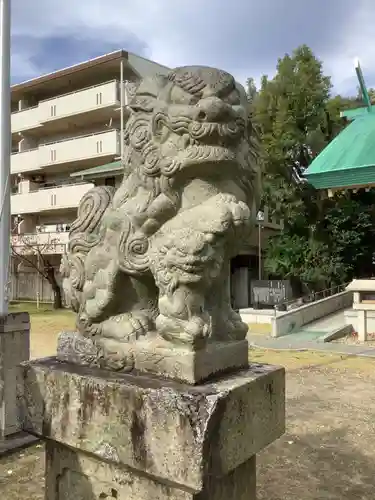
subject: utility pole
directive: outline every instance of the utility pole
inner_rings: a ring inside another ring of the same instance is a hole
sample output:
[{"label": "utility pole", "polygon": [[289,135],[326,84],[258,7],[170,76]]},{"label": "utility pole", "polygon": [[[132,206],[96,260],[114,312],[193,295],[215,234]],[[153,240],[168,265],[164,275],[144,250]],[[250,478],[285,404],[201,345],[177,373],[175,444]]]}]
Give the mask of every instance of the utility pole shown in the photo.
[{"label": "utility pole", "polygon": [[10,164],[11,142],[11,119],[10,96],[10,71],[11,11],[10,4],[11,0],[0,0],[0,315],[6,315],[8,312],[8,278],[10,258]]},{"label": "utility pole", "polygon": [[[258,223],[258,279],[261,280],[262,278],[262,228],[263,230],[262,224],[265,218],[265,208],[263,208],[263,211],[259,210],[257,215]],[[262,194],[263,186],[262,182],[263,178],[262,173],[262,168],[260,168],[259,173],[259,178],[258,176],[259,183],[258,190],[259,188],[260,199],[262,199]]]},{"label": "utility pole", "polygon": [[261,280],[262,278],[262,222],[260,218],[258,221],[258,279]]},{"label": "utility pole", "polygon": [[121,57],[120,68],[120,152],[121,162],[125,161],[124,160],[124,115],[125,99],[124,76],[124,61]]},{"label": "utility pole", "polygon": [[124,60],[122,57],[120,65],[120,144],[120,152],[121,162],[123,162],[125,154],[124,136],[125,130],[125,110],[128,105],[128,80],[124,80]]},{"label": "utility pole", "polygon": [[363,102],[364,102],[365,106],[366,107],[362,107],[353,109],[344,110],[340,112],[340,117],[344,117],[351,121],[356,118],[366,115],[368,113],[375,113],[375,107],[372,103],[367,89],[364,77],[360,63],[358,58],[356,58],[354,63],[356,75],[358,80]]}]

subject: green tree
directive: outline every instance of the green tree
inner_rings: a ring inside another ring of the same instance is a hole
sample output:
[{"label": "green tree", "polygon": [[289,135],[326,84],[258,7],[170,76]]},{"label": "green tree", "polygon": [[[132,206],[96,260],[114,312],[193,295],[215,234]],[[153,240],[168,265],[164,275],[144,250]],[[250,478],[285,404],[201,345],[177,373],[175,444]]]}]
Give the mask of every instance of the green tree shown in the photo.
[{"label": "green tree", "polygon": [[277,237],[270,240],[268,246],[266,260],[265,264],[268,271],[271,275],[280,276],[285,279],[289,279],[293,284],[297,284],[296,293],[304,293],[302,284],[307,286],[310,290],[315,291],[325,289],[333,285],[341,283],[346,278],[346,267],[340,255],[333,253],[328,244],[313,237],[315,236],[308,237],[284,232]]},{"label": "green tree", "polygon": [[264,161],[264,188],[263,199],[275,216],[283,215],[287,225],[297,226],[295,221],[303,206],[314,194],[308,186],[299,185],[294,182],[312,160],[316,153],[321,151],[327,142],[327,112],[326,107],[331,86],[330,79],[323,74],[321,63],[307,46],[301,46],[290,55],[278,60],[277,73],[271,81],[266,75],[261,79],[261,86],[254,101],[253,119],[260,129]]},{"label": "green tree", "polygon": [[[357,94],[356,98],[357,106],[363,106],[364,104],[361,88],[358,85],[357,90]],[[371,103],[372,104],[374,105],[375,103],[375,89],[373,88],[368,88],[367,91],[369,95]]]},{"label": "green tree", "polygon": [[258,91],[255,83],[254,78],[248,78],[246,85],[246,89],[249,102],[249,103],[253,104],[256,99],[258,95]]},{"label": "green tree", "polygon": [[375,230],[375,190],[362,190],[355,192],[338,193],[335,197],[324,201],[323,216],[319,222],[318,230],[320,237],[330,248],[332,253],[338,256],[346,266],[345,279],[349,280],[355,277],[371,276],[374,270],[373,265]]},{"label": "green tree", "polygon": [[357,108],[361,105],[356,99],[352,98],[343,97],[338,95],[332,97],[327,101],[326,106],[326,123],[325,132],[326,134],[324,147],[327,144],[339,133],[347,126],[347,120],[342,118],[340,114],[344,110]]},{"label": "green tree", "polygon": [[322,69],[322,64],[307,46],[303,45],[295,50],[292,55],[286,55],[278,61],[277,72],[273,80],[263,77],[259,94],[254,111],[254,118],[261,128],[265,153],[267,160],[267,173],[272,174],[280,174],[290,180],[291,167],[306,168],[315,154],[317,147],[320,151],[325,136],[322,126],[326,120],[326,105],[331,87],[330,78],[324,75]]},{"label": "green tree", "polygon": [[330,78],[323,74],[322,64],[307,46],[302,46],[278,61],[277,72],[273,79],[263,76],[259,92],[253,94],[253,119],[260,128],[264,163],[263,202],[275,217],[284,219],[284,231],[270,240],[265,257],[265,269],[273,275],[300,281],[315,290],[337,284],[359,273],[372,269],[372,252],[370,242],[374,236],[371,229],[375,219],[369,198],[360,193],[353,197],[336,197],[328,200],[325,193],[317,191],[305,182],[300,182],[303,171],[320,152],[347,124],[339,115],[343,109],[358,107],[358,100],[338,96],[330,97],[331,85]]}]

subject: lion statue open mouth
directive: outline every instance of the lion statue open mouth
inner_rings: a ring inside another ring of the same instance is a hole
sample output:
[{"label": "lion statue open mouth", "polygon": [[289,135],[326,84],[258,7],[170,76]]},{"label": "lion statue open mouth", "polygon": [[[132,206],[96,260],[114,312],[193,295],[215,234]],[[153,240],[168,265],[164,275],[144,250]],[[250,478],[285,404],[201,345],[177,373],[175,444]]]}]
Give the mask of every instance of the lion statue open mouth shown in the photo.
[{"label": "lion statue open mouth", "polygon": [[243,339],[248,328],[231,308],[228,287],[230,259],[239,253],[252,228],[254,218],[249,210],[258,196],[258,159],[254,133],[249,120],[246,93],[227,72],[207,67],[182,67],[172,71],[166,76],[147,78],[140,83],[129,105],[131,113],[125,132],[124,177],[117,191],[105,186],[93,188],[81,200],[76,221],[71,227],[69,250],[61,265],[65,293],[77,315],[77,326],[82,335],[90,338],[101,348],[103,357],[113,361],[113,366],[125,367],[127,346],[155,330],[167,341],[186,345],[193,349],[202,349],[207,343],[222,339]]}]

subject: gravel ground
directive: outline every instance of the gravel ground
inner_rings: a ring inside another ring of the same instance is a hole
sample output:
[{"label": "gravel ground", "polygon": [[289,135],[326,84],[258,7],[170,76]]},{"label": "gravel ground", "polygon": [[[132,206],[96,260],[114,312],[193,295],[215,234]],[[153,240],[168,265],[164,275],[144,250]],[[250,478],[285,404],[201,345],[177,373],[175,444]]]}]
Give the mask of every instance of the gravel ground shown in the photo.
[{"label": "gravel ground", "polygon": [[[255,361],[287,365],[287,433],[258,456],[258,500],[327,500],[357,500],[374,498],[375,478],[374,474],[375,448],[373,443],[375,404],[373,389],[375,382],[375,361],[327,354],[254,351],[250,355]],[[41,444],[0,459],[0,490],[4,500],[44,500],[44,450]]]}]

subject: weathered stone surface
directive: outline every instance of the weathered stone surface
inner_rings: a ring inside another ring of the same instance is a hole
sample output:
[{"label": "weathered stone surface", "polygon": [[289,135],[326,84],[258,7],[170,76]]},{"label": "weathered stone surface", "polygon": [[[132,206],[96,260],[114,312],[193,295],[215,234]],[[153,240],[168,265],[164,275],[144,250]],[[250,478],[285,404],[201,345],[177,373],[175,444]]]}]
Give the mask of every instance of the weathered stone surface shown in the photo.
[{"label": "weathered stone surface", "polygon": [[[84,337],[77,332],[61,332],[56,356],[59,361],[100,368],[109,368],[130,373],[137,372],[153,374],[183,382],[194,384],[200,383],[215,375],[246,368],[248,364],[248,344],[247,340],[226,342],[213,342],[206,345],[204,349],[194,350],[184,345],[172,345],[157,334],[148,336],[142,341],[126,344],[122,344],[127,354],[117,356],[118,365],[115,356],[107,357],[102,353],[93,339]],[[124,365],[124,359],[128,359],[128,366]]]},{"label": "weathered stone surface", "polygon": [[[245,340],[247,329],[239,315],[232,310],[228,284],[229,260],[241,252],[254,226],[259,196],[259,175],[256,135],[249,119],[246,91],[227,72],[213,68],[197,66],[173,69],[169,74],[145,79],[136,89],[129,104],[131,114],[126,126],[124,173],[123,182],[116,191],[106,186],[96,187],[84,196],[79,207],[77,220],[72,224],[68,253],[63,259],[61,269],[66,296],[76,313],[79,333],[93,339],[101,365],[120,370],[132,370],[132,346],[154,330],[173,347],[181,344],[193,350],[204,350],[208,343]],[[98,360],[81,352],[76,355],[71,348],[82,348],[83,344],[76,342],[59,348],[60,357],[75,363],[98,365]],[[242,352],[232,365],[239,366],[243,357]]]},{"label": "weathered stone surface", "polygon": [[59,361],[68,362],[85,366],[95,366],[99,367],[99,363],[100,355],[98,346],[94,343],[92,339],[83,336],[77,332],[73,331],[64,331],[59,334],[57,349],[57,357]]},{"label": "weathered stone surface", "polygon": [[[173,484],[176,488],[198,493],[203,491],[209,476],[219,477],[230,475],[263,448],[279,437],[284,432],[285,418],[285,369],[262,365],[252,365],[249,369],[200,386],[186,385],[153,377],[137,376],[60,363],[54,358],[26,363],[23,368],[23,382],[20,386],[21,413],[25,430],[82,452],[91,454],[99,460],[130,467],[136,476],[145,474],[159,483]],[[243,498],[230,496],[221,498]]]},{"label": "weathered stone surface", "polygon": [[17,380],[20,374],[19,365],[23,362],[29,360],[30,344],[30,319],[28,313],[21,312],[19,313],[12,313],[5,316],[0,316],[0,438],[14,434],[21,430],[20,423],[17,418],[17,411],[16,390]]},{"label": "weathered stone surface", "polygon": [[203,349],[195,351],[182,346],[175,346],[171,347],[169,343],[159,339],[140,341],[134,347],[134,368],[142,372],[146,372],[192,384],[197,384],[211,377],[216,374],[242,369],[248,367],[248,342],[245,340],[241,341],[223,342],[214,342],[208,345]]},{"label": "weathered stone surface", "polygon": [[210,500],[256,500],[256,474],[255,467],[256,463],[255,455],[229,474],[221,477],[207,477],[202,493],[197,493],[189,489],[181,489],[172,484],[158,481],[144,475],[138,475],[124,467],[102,461],[77,450],[71,450],[64,446],[51,442],[46,443],[46,500],[63,500],[67,499],[92,500],[104,499],[109,500]]}]

